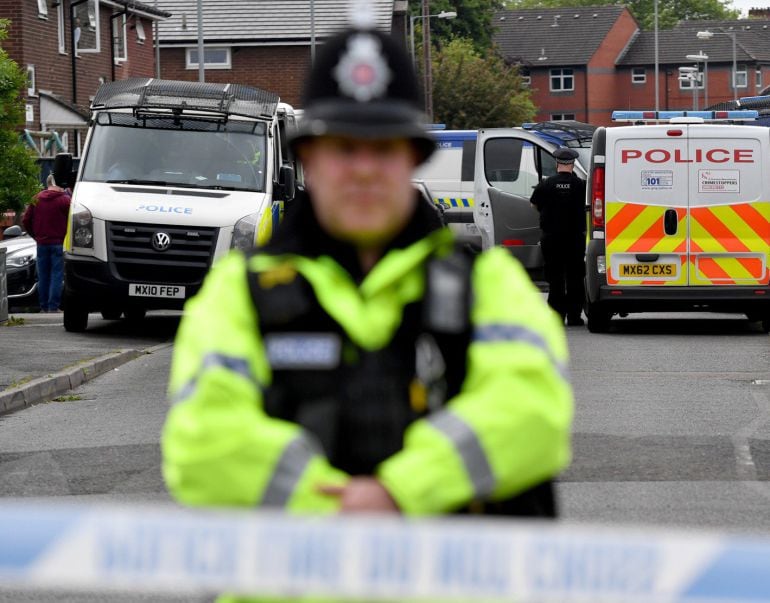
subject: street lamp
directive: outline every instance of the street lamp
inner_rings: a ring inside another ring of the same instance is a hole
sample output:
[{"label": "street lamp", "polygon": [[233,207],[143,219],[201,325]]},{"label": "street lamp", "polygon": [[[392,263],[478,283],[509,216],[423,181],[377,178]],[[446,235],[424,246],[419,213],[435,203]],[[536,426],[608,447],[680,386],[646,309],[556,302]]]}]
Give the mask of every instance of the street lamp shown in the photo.
[{"label": "street lamp", "polygon": [[457,17],[456,11],[445,11],[435,14],[428,14],[427,5],[428,0],[423,0],[423,14],[410,16],[410,43],[412,58],[416,68],[416,60],[414,48],[414,33],[415,21],[418,19],[425,19],[426,23],[423,29],[423,50],[424,62],[423,83],[424,93],[425,113],[429,121],[433,120],[432,86],[431,63],[431,51],[429,29],[429,21],[431,17],[435,17],[445,19],[453,19]]},{"label": "street lamp", "polygon": [[695,61],[698,63],[703,62],[704,64],[703,78],[704,88],[704,110],[709,106],[708,97],[708,70],[707,72],[708,59],[709,57],[701,51],[697,55],[691,54],[685,56],[689,60]]},{"label": "street lamp", "polygon": [[410,48],[412,59],[416,67],[415,45],[414,36],[415,20],[434,17],[442,19],[453,19],[457,17],[457,13],[454,11],[443,11],[439,13],[427,15],[413,15],[409,17],[410,21]]},{"label": "street lamp", "polygon": [[735,31],[724,32],[726,31],[718,32],[714,32],[708,30],[704,31],[698,31],[696,35],[697,38],[703,40],[709,40],[715,35],[729,35],[732,39],[732,78],[733,98],[736,102],[738,98],[737,91],[737,65],[736,42],[736,36]]}]

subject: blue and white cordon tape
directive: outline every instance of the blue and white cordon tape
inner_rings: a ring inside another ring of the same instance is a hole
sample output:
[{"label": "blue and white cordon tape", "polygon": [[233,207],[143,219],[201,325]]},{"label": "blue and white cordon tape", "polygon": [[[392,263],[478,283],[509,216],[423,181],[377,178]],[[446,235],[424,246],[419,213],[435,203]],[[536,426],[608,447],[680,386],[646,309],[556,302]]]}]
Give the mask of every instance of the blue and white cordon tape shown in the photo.
[{"label": "blue and white cordon tape", "polygon": [[102,591],[161,592],[227,592],[266,595],[326,595],[338,600],[390,600],[558,602],[770,602],[770,538],[754,539],[715,533],[605,527],[462,517],[414,520],[386,517],[305,518],[272,513],[193,511],[171,506],[57,506],[22,501],[0,503],[0,589],[55,588]]}]

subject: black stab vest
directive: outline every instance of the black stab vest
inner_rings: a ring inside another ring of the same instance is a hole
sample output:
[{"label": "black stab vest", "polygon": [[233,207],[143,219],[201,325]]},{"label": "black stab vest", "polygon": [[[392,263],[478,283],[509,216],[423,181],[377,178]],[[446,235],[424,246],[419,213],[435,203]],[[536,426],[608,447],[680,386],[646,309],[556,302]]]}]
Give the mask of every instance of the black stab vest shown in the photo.
[{"label": "black stab vest", "polygon": [[[377,465],[401,449],[405,430],[413,421],[434,411],[459,392],[466,375],[467,351],[471,337],[470,312],[470,278],[473,256],[460,246],[447,256],[432,258],[426,265],[426,292],[421,301],[404,306],[400,325],[387,345],[380,350],[368,351],[355,344],[340,325],[321,307],[309,282],[298,272],[292,278],[266,284],[259,273],[248,271],[249,290],[258,315],[260,329],[273,373],[273,382],[263,393],[265,410],[268,415],[299,424],[319,440],[331,464],[352,475],[372,475]],[[553,517],[557,513],[550,480],[510,500],[497,503],[477,502],[458,512],[528,516]]]}]

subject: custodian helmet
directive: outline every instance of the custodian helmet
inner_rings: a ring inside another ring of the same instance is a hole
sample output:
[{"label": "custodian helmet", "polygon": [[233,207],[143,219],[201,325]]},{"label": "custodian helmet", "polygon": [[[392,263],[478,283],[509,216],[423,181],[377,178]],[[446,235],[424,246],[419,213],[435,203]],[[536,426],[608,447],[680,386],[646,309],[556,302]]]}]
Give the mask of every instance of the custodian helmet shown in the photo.
[{"label": "custodian helmet", "polygon": [[426,130],[418,83],[410,58],[403,48],[390,36],[372,29],[349,29],[332,37],[324,44],[308,74],[303,93],[303,114],[291,143],[294,147],[304,139],[327,135],[337,135],[369,139],[406,138],[411,140],[420,154],[420,161],[424,161],[435,149],[435,141]]}]

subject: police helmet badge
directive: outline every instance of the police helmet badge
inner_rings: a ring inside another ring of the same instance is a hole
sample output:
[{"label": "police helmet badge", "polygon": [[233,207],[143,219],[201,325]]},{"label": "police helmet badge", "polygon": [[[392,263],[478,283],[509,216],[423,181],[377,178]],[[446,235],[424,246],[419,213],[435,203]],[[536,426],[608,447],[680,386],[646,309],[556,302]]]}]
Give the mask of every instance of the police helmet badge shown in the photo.
[{"label": "police helmet badge", "polygon": [[351,37],[348,41],[346,50],[333,70],[334,77],[338,83],[341,92],[359,102],[365,102],[384,95],[392,78],[390,70],[381,53],[381,43],[376,37],[367,33],[360,33]]}]

